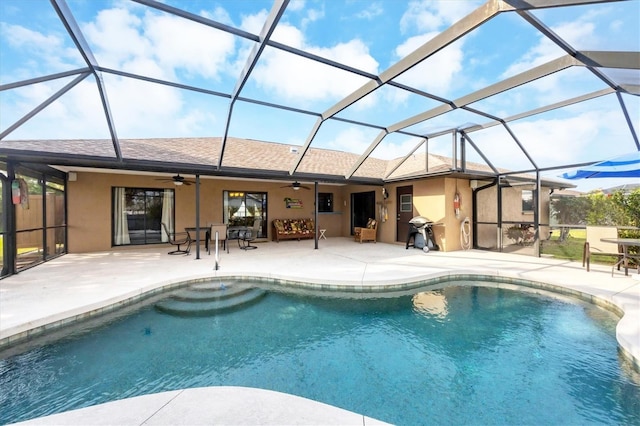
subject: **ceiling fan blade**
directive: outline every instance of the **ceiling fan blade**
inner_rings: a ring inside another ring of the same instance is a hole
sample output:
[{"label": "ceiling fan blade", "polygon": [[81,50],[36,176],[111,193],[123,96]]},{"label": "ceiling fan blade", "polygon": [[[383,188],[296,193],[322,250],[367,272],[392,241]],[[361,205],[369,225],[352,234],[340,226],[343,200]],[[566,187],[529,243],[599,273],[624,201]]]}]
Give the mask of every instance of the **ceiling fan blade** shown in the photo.
[{"label": "ceiling fan blade", "polygon": [[162,182],[170,182],[176,185],[176,186],[183,185],[191,185],[195,183],[194,181],[185,179],[184,177],[179,174],[170,177],[156,178],[155,180]]},{"label": "ceiling fan blade", "polygon": [[308,190],[312,188],[300,184],[298,181],[296,181],[291,184],[283,186],[280,187],[283,188],[291,188],[295,190],[297,190],[301,188]]}]

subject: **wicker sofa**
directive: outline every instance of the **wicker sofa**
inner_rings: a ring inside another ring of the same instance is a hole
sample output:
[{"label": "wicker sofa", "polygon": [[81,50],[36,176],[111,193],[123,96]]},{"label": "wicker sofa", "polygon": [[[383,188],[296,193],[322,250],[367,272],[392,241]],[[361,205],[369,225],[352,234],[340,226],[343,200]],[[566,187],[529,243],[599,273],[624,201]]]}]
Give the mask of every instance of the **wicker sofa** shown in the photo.
[{"label": "wicker sofa", "polygon": [[278,242],[282,240],[289,240],[293,239],[297,240],[306,239],[313,239],[315,236],[315,227],[314,220],[309,218],[304,219],[274,219],[272,222],[272,240]]}]

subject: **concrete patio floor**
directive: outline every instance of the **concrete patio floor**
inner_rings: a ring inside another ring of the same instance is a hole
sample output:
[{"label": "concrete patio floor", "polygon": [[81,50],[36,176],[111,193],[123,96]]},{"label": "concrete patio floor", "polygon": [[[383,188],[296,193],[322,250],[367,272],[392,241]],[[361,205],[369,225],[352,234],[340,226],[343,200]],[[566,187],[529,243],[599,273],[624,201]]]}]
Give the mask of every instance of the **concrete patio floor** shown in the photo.
[{"label": "concrete patio floor", "polygon": [[[194,247],[190,255],[170,256],[168,246],[115,250],[107,252],[66,255],[0,281],[0,346],[6,346],[54,326],[83,319],[139,299],[144,295],[168,286],[209,277],[256,277],[299,282],[309,287],[326,290],[377,291],[400,289],[430,279],[476,275],[500,277],[509,285],[527,282],[535,288],[556,291],[586,299],[624,313],[615,331],[620,349],[640,368],[640,278],[634,269],[628,275],[616,270],[613,275],[609,266],[593,264],[589,273],[577,262],[474,250],[445,253],[433,251],[427,253],[399,244],[368,243],[358,244],[347,238],[330,238],[319,242],[319,248],[315,250],[313,241],[261,242],[256,250],[242,251],[231,241],[230,253],[221,251],[219,269],[215,270],[215,256],[201,249],[199,260]],[[31,424],[232,424],[378,424],[377,420],[294,396],[256,389],[216,387],[177,391],[139,397],[32,420]],[[104,413],[118,413],[117,419]],[[217,401],[214,407],[203,402]]]}]

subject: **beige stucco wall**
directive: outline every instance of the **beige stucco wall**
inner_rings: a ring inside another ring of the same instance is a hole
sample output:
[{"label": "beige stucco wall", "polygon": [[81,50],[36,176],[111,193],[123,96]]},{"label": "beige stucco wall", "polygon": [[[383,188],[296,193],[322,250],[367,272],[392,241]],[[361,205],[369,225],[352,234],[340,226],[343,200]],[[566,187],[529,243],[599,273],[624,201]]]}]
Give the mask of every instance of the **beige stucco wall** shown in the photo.
[{"label": "beige stucco wall", "polygon": [[[176,231],[195,224],[195,185],[175,187],[171,183],[161,182],[150,176],[142,176],[123,174],[77,172],[77,180],[68,183],[68,250],[72,253],[111,250],[111,193],[113,187],[168,188],[175,188],[175,225]],[[271,240],[271,220],[278,218],[314,218],[314,194],[313,185],[309,185],[312,190],[282,188],[287,182],[265,182],[242,180],[202,178],[200,188],[200,224],[223,222],[223,190],[268,192],[268,236]],[[330,192],[334,194],[334,213],[320,213],[318,217],[318,227],[326,230],[327,237],[350,235],[349,195],[352,191],[343,186],[333,185],[319,185],[319,192]],[[288,197],[301,199],[303,209],[287,209],[284,199]],[[357,187],[358,190],[379,190],[379,187]]]},{"label": "beige stucco wall", "polygon": [[[438,224],[433,229],[436,241],[442,251],[452,251],[461,249],[460,236],[460,229],[461,221],[466,217],[471,217],[472,211],[471,200],[471,190],[467,180],[448,178],[432,179],[390,184],[384,185],[390,194],[385,203],[381,198],[376,200],[387,208],[389,221],[381,224],[381,230],[378,240],[391,243],[397,241],[404,244],[406,240],[406,235],[397,235],[396,219],[397,215],[397,187],[413,186],[413,211],[412,216],[423,216]],[[457,189],[462,199],[459,218],[454,215],[453,201]]]},{"label": "beige stucco wall", "polygon": [[[442,251],[461,250],[461,221],[466,217],[472,217],[472,191],[467,180],[451,178],[438,178],[399,184],[395,183],[384,185],[390,196],[384,201],[380,186],[352,185],[319,185],[319,192],[332,192],[334,199],[334,213],[319,213],[318,227],[326,230],[327,237],[351,236],[351,193],[375,191],[376,217],[379,221],[378,241],[389,243],[404,243],[406,236],[397,236],[396,222],[397,212],[396,199],[398,186],[413,185],[413,216],[424,216],[441,225],[434,226],[436,241]],[[195,185],[174,187],[171,183],[158,181],[154,177],[123,174],[77,172],[77,180],[68,183],[68,249],[71,253],[111,250],[111,197],[112,187],[175,188],[175,210],[176,230],[195,225]],[[282,188],[286,183],[243,180],[202,178],[200,188],[200,224],[219,223],[223,221],[223,190],[268,192],[268,239],[272,238],[271,220],[278,218],[314,218],[314,191],[301,189],[295,192],[289,187]],[[504,220],[533,222],[533,214],[521,212],[521,197],[519,188],[504,189]],[[496,192],[495,188],[478,193],[479,220],[495,221],[496,201]],[[548,223],[549,191],[543,190],[541,223]],[[301,199],[302,209],[286,209],[286,197]],[[461,197],[460,217],[454,215],[453,200],[457,190]],[[381,207],[387,207],[387,222],[381,216]],[[486,238],[495,241],[495,227]],[[479,242],[483,239],[482,227],[479,231]]]},{"label": "beige stucco wall", "polygon": [[[534,223],[534,212],[522,212],[522,187],[502,188],[502,222],[511,222]],[[482,190],[477,192],[477,213],[478,221],[497,223],[497,186]],[[478,228],[478,246],[485,248],[497,248],[497,233],[495,225],[485,225]],[[540,203],[541,207],[539,221],[542,224],[549,224],[550,191],[546,188],[542,188],[540,196]],[[548,226],[541,226],[540,231],[540,239],[547,239],[549,231]],[[503,231],[514,224],[505,223]],[[479,187],[488,183],[486,182],[480,182]],[[508,239],[504,243],[509,243]]]},{"label": "beige stucco wall", "polygon": [[[437,224],[433,228],[436,241],[442,251],[453,251],[461,249],[460,234],[461,221],[466,217],[471,217],[472,210],[471,201],[471,190],[467,180],[450,178],[435,179],[415,182],[413,186],[414,190],[414,207],[416,215],[425,216]],[[454,209],[454,198],[457,191],[460,195],[461,200],[459,217],[456,217]]]}]

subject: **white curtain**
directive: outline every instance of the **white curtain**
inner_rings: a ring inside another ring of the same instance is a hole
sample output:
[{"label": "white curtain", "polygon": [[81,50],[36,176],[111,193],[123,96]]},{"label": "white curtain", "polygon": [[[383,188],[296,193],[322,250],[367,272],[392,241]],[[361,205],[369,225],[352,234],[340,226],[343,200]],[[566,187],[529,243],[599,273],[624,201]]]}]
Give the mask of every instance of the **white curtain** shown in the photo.
[{"label": "white curtain", "polygon": [[130,240],[128,227],[126,207],[125,188],[115,188],[114,217],[114,245],[121,245],[130,244]]},{"label": "white curtain", "polygon": [[[169,232],[174,233],[173,212],[173,208],[174,204],[173,200],[174,196],[174,191],[169,189],[165,189],[163,196],[162,219],[162,223],[164,223],[169,231]],[[165,231],[161,233],[162,242],[168,242],[168,237]]]}]

